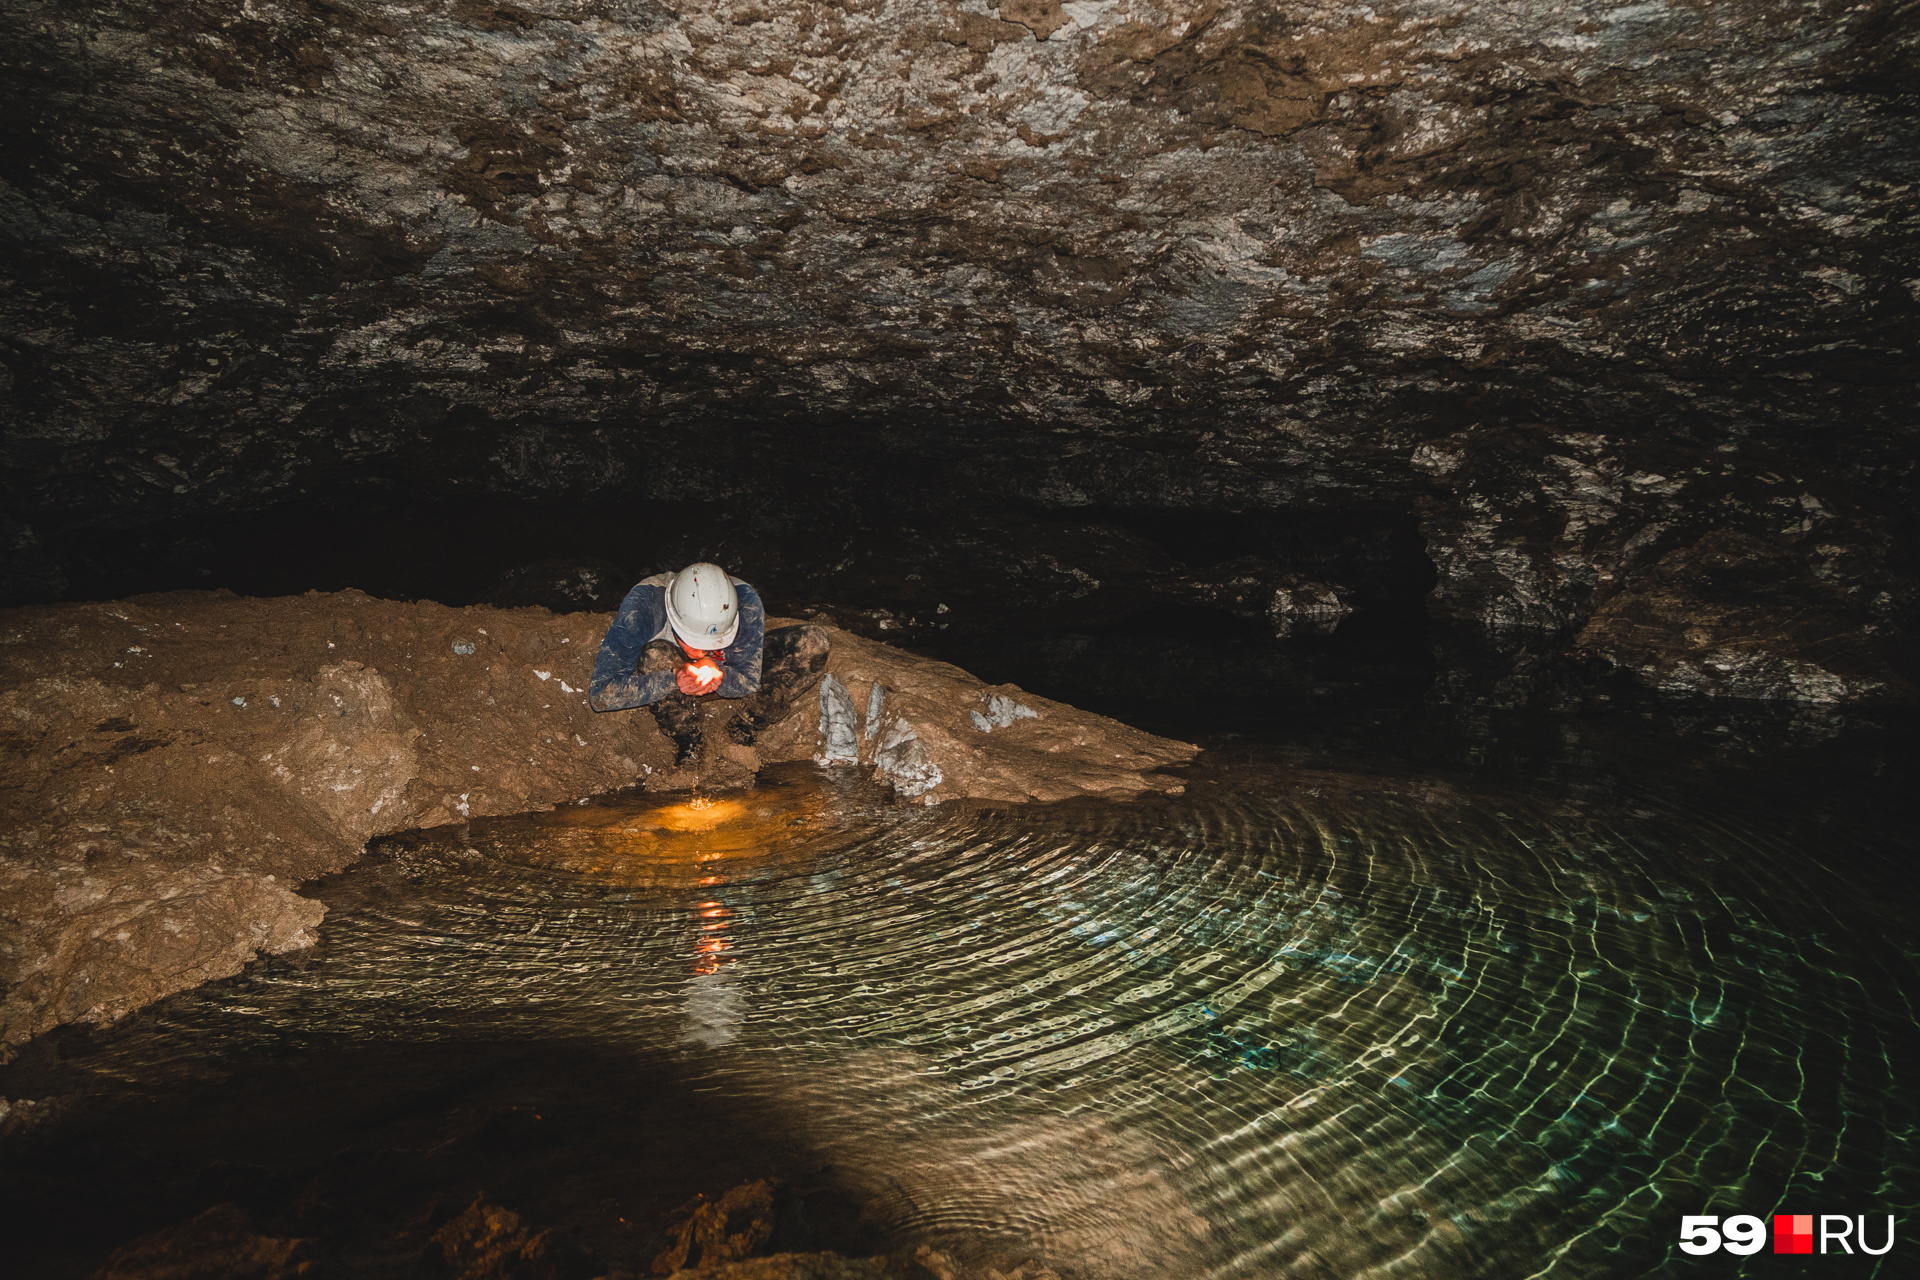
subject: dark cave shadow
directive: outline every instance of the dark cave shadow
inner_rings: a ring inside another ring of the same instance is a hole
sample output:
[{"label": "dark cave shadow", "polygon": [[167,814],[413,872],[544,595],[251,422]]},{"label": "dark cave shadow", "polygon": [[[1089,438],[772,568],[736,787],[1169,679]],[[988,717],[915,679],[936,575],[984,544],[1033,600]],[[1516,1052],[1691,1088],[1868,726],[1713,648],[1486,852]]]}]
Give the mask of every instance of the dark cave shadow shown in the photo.
[{"label": "dark cave shadow", "polygon": [[[886,1229],[866,1219],[835,1173],[764,1106],[702,1085],[700,1071],[587,1042],[396,1042],[283,1045],[161,1096],[124,1095],[0,1144],[0,1233],[21,1276],[90,1276],[120,1244],[227,1202],[239,1205],[268,1236],[318,1237],[349,1274],[409,1275],[433,1231],[481,1195],[577,1242],[604,1266],[644,1274],[688,1204],[760,1178],[785,1185],[775,1247],[869,1255],[889,1245]],[[4,1073],[7,1094],[48,1097],[85,1082],[88,1034],[67,1031],[44,1037]]]}]

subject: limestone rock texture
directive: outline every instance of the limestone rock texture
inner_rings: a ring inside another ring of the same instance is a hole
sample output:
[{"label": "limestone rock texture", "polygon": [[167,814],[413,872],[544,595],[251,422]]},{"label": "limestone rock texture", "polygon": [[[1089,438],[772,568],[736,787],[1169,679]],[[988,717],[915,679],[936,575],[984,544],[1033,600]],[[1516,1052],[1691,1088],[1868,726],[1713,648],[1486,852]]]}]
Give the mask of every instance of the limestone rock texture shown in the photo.
[{"label": "limestone rock texture", "polygon": [[812,706],[803,705],[754,745],[762,762],[808,757],[823,765],[870,765],[900,798],[931,804],[957,799],[1017,803],[1095,796],[1124,799],[1150,792],[1180,793],[1185,787],[1167,768],[1190,762],[1198,749],[1006,685],[990,686],[959,668],[829,628],[832,649]]},{"label": "limestone rock texture", "polygon": [[[1920,276],[1918,27],[1910,5],[1776,0],[1259,5],[1240,0],[692,0],[263,0],[0,0],[0,70],[11,107],[0,194],[10,265],[0,297],[0,508],[10,589],[59,596],[63,539],[76,530],[306,499],[496,493],[557,502],[596,492],[731,498],[818,516],[837,502],[1416,510],[1440,578],[1435,613],[1484,632],[1541,631],[1588,658],[1650,681],[1739,696],[1885,697],[1885,642],[1910,611],[1912,568],[1887,548],[1911,524]],[[1727,619],[1696,626],[1655,567],[1721,532],[1757,540],[1856,651],[1836,668],[1792,626],[1739,624],[1751,678],[1673,677],[1723,661]],[[1663,617],[1622,641],[1614,613]]]},{"label": "limestone rock texture", "polygon": [[1190,760],[1196,748],[979,681],[956,669],[836,631],[832,688],[857,690],[867,714],[850,722],[847,753],[834,755],[825,698],[810,693],[750,751],[712,733],[697,769],[674,770],[672,749],[647,711],[595,714],[584,692],[609,615],[381,601],[356,592],[256,600],[208,592],[0,611],[0,1055],[58,1023],[109,1020],[184,987],[236,973],[258,954],[311,946],[324,908],[296,891],[303,881],[345,867],[372,836],[548,807],[623,788],[746,784],[762,762],[802,758],[874,769],[901,797],[927,804],[960,797],[1010,802],[1173,789],[1178,782],[1153,770]]},{"label": "limestone rock texture", "polygon": [[631,784],[671,758],[653,725],[594,715],[583,694],[604,618],[394,603],[352,594],[260,600],[196,593],[9,611],[0,616],[0,770],[6,813],[0,828],[0,1045],[11,1046],[60,1022],[108,1020],[185,986],[235,973],[256,954],[310,946],[324,909],[295,891],[303,880],[345,866],[373,835],[536,808]]},{"label": "limestone rock texture", "polygon": [[1913,703],[1915,690],[1894,661],[1897,638],[1907,632],[1916,589],[1887,518],[1861,506],[1854,491],[1826,476],[1752,469],[1723,452],[1624,446],[1604,434],[1537,428],[1475,428],[1422,445],[1414,464],[1452,482],[1447,500],[1428,499],[1429,545],[1440,573],[1429,603],[1438,617],[1491,637],[1526,635],[1570,638],[1569,651],[1666,693],[1824,703]]}]

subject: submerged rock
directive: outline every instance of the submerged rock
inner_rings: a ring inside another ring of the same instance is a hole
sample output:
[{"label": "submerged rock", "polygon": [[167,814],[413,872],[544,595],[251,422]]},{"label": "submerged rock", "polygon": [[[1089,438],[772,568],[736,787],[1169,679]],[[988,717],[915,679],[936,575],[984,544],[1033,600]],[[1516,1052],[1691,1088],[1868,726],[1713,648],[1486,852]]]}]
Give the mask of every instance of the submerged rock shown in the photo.
[{"label": "submerged rock", "polygon": [[421,1273],[450,1280],[586,1280],[598,1270],[582,1252],[558,1232],[531,1228],[512,1210],[489,1202],[482,1195],[464,1212],[446,1223],[433,1236],[421,1259]]},{"label": "submerged rock", "polygon": [[784,1253],[765,1257],[673,1271],[668,1280],[962,1280],[961,1274],[951,1269],[944,1273],[913,1259],[880,1257],[850,1258],[834,1253]]},{"label": "submerged rock", "polygon": [[655,1259],[652,1270],[659,1275],[696,1267],[703,1269],[720,1264],[751,1258],[772,1240],[776,1227],[776,1187],[764,1179],[734,1187],[712,1202],[700,1206],[680,1227],[672,1244]]},{"label": "submerged rock", "polygon": [[249,1215],[236,1204],[226,1203],[214,1206],[186,1223],[154,1232],[116,1250],[105,1267],[95,1274],[94,1280],[301,1280],[322,1274],[313,1239],[271,1237],[255,1231]]}]

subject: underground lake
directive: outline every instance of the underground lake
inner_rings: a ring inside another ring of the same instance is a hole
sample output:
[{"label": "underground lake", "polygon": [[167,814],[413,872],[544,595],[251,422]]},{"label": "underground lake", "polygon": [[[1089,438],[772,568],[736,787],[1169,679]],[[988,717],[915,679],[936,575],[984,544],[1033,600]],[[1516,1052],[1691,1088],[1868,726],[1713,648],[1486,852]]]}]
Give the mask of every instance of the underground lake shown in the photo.
[{"label": "underground lake", "polygon": [[[361,862],[308,888],[330,909],[318,943],[103,1027],[48,1035],[0,1073],[0,1091],[41,1115],[0,1150],[7,1238],[34,1275],[89,1275],[116,1244],[222,1204],[266,1239],[294,1238],[350,1275],[415,1275],[434,1239],[478,1198],[508,1204],[551,1236],[550,1274],[646,1274],[694,1208],[764,1179],[772,1248],[920,1258],[921,1274],[1088,1277],[1693,1275],[1697,1261],[1674,1248],[1682,1215],[1841,1214],[1870,1250],[1912,1209],[1916,1083],[1909,799],[1896,754],[1721,759],[1669,739],[1550,725],[1551,749],[1490,761],[1455,734],[1363,720],[1334,737],[1224,735],[1190,768],[1185,795],[1043,806],[901,806],[857,771],[776,765],[751,789],[606,798],[378,839]],[[1720,1273],[1774,1275],[1771,1247]],[[1847,1274],[1902,1274],[1863,1250]]]}]

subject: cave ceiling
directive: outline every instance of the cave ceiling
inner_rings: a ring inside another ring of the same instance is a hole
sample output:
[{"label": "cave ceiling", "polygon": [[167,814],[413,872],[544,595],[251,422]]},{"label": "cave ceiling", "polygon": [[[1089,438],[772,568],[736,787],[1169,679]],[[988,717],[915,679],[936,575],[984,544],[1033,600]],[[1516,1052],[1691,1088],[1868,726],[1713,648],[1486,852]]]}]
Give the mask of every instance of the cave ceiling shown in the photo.
[{"label": "cave ceiling", "polygon": [[[1911,442],[1915,261],[1914,9],[1903,5],[1435,3],[1400,6],[1102,3],[434,3],[9,4],[7,225],[16,267],[7,293],[11,476],[32,507],[258,502],[355,470],[406,475],[445,457],[449,477],[565,488],[635,480],[650,442],[684,429],[780,425],[805,440],[834,433],[1031,453],[1143,455],[1160,478],[1298,489],[1375,482],[1424,435],[1493,417],[1717,445],[1758,433],[1776,448],[1854,467],[1893,468]],[[1069,464],[1027,478],[1073,487]]]},{"label": "cave ceiling", "polygon": [[[1914,4],[1419,2],[1403,5],[891,0],[802,3],[530,0],[4,3],[8,128],[0,202],[6,232],[4,501],[15,546],[61,528],[270,504],[327,492],[692,495],[897,467],[885,488],[1051,505],[1424,504],[1427,533],[1470,558],[1472,493],[1549,492],[1559,542],[1611,521],[1616,544],[1666,520],[1660,502],[1701,510],[1746,484],[1743,511],[1706,524],[1790,539],[1790,520],[1748,518],[1768,503],[1885,525],[1910,493],[1920,261]],[[1587,547],[1585,592],[1613,572]]]}]

